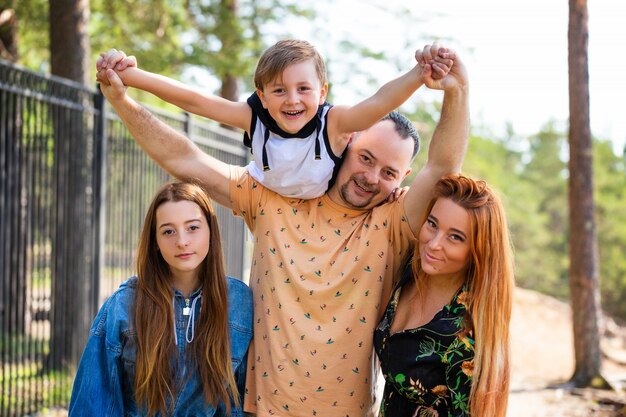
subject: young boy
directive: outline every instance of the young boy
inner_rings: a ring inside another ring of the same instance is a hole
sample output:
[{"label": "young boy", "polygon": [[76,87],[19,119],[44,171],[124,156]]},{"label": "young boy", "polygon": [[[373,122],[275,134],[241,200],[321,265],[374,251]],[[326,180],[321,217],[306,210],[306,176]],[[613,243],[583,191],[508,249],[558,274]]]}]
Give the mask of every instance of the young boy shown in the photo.
[{"label": "young boy", "polygon": [[[118,65],[109,54],[102,54],[97,66],[98,70],[114,67],[125,85],[145,90],[189,112],[244,130],[244,143],[251,148],[254,160],[247,167],[252,177],[268,188],[284,196],[306,199],[320,196],[331,186],[352,133],[367,129],[404,102],[422,85],[421,76],[423,69],[417,65],[407,73],[385,84],[372,96],[353,106],[332,106],[325,101],[328,90],[325,64],[318,52],[310,43],[300,40],[283,40],[270,47],[262,54],[256,69],[254,79],[256,90],[245,103],[231,101],[214,95],[204,95],[174,80],[138,69],[133,58],[125,59]],[[454,55],[444,48],[440,48],[430,62],[434,79],[441,78],[447,74],[453,63]]]}]

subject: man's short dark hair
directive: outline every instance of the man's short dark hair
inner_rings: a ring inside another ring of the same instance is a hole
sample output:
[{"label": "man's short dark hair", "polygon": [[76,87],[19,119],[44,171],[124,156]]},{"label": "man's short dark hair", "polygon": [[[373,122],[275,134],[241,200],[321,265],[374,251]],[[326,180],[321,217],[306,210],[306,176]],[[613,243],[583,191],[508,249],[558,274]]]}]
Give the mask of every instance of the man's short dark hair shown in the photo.
[{"label": "man's short dark hair", "polygon": [[410,120],[398,112],[393,110],[380,120],[391,120],[394,124],[395,130],[403,139],[410,138],[414,141],[414,145],[413,149],[412,158],[415,158],[419,150],[420,145],[419,140],[419,136],[414,126]]}]

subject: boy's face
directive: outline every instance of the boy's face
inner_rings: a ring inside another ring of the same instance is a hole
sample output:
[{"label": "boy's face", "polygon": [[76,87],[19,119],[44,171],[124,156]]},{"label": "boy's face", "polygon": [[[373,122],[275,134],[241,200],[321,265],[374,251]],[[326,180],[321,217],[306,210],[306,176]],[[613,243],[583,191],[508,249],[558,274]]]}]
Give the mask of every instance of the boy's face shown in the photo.
[{"label": "boy's face", "polygon": [[289,133],[296,133],[315,117],[319,105],[323,104],[327,93],[327,85],[320,84],[313,60],[307,60],[290,65],[284,69],[283,73],[272,81],[264,86],[263,91],[257,90],[263,106],[277,123],[280,128]]}]

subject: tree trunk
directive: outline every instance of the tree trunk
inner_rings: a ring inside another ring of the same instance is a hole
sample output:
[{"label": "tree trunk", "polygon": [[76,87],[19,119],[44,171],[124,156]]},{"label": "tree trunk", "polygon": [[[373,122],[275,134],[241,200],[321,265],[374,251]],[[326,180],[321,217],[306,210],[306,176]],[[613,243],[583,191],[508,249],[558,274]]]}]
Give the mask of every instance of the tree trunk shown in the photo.
[{"label": "tree trunk", "polygon": [[587,46],[588,42],[588,17],[586,0],[569,0],[569,22],[568,37],[569,55],[568,59],[569,71],[569,102],[570,120],[569,133],[570,155],[569,165],[570,253],[570,282],[575,354],[575,369],[572,381],[576,387],[584,387],[591,386],[595,378],[600,375],[600,354],[598,325],[600,310],[597,258],[597,245],[594,219],[592,145],[589,111],[589,86]]},{"label": "tree trunk", "polygon": [[229,100],[234,101],[239,101],[239,82],[238,78],[230,74],[227,74],[221,77],[221,83],[220,96]]},{"label": "tree trunk", "polygon": [[49,0],[50,12],[50,37],[51,73],[87,85],[91,84],[92,76],[89,66],[90,46],[87,31],[87,26],[89,19],[89,0]]},{"label": "tree trunk", "polygon": [[[63,369],[71,364],[77,364],[87,339],[96,308],[92,303],[99,284],[93,281],[92,270],[92,247],[89,242],[95,226],[89,224],[91,175],[89,161],[91,141],[90,128],[92,123],[91,114],[60,105],[50,108],[54,112],[55,164],[58,181],[55,186],[58,197],[56,213],[55,234],[53,241],[52,296],[51,324],[52,328],[49,366],[55,369]],[[93,72],[89,67],[90,46],[87,31],[87,23],[89,19],[89,0],[50,0],[50,35],[51,69],[52,74],[86,85],[90,84]],[[67,97],[71,102],[81,104],[85,109],[90,107],[89,95],[74,89],[68,89]]]}]

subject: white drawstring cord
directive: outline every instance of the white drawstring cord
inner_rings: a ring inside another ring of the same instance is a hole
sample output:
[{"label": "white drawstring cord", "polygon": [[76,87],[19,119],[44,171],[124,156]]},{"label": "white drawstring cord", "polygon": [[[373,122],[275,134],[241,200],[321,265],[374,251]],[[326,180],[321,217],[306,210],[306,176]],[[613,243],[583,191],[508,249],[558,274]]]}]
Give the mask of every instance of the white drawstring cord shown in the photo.
[{"label": "white drawstring cord", "polygon": [[[191,343],[194,339],[195,327],[194,319],[195,315],[195,306],[196,302],[203,296],[200,294],[193,300],[192,304],[187,325],[186,334],[186,339],[187,343]],[[191,338],[189,338],[189,330],[191,326]]]},{"label": "white drawstring cord", "polygon": [[[198,300],[203,296],[200,294],[194,299],[192,303],[187,325],[186,330],[186,339],[187,343],[191,343],[194,339],[195,329],[194,316],[195,318],[195,305]],[[174,327],[175,345],[178,345],[178,341],[177,337],[176,326],[175,303],[175,296],[172,299],[173,310],[174,316]],[[191,327],[191,337],[188,336]]]}]

